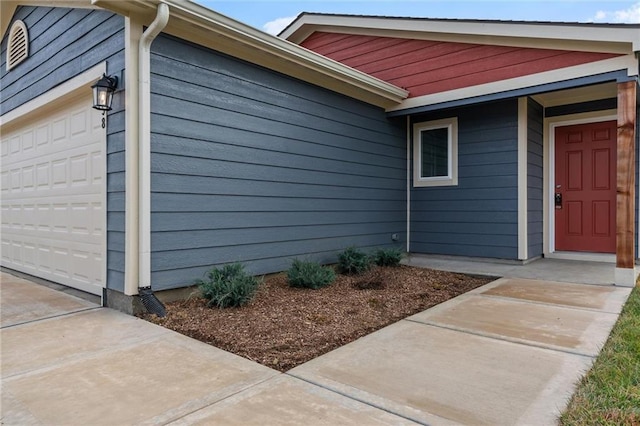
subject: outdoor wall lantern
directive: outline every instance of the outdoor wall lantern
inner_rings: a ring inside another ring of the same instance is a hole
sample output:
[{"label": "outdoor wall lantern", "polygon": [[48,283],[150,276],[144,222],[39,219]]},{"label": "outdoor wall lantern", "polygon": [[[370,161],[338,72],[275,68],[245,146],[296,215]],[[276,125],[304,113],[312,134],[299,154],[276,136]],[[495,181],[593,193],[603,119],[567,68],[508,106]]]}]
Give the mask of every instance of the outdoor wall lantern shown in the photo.
[{"label": "outdoor wall lantern", "polygon": [[98,80],[92,87],[93,93],[93,108],[102,111],[108,111],[112,109],[111,106],[113,98],[113,94],[117,88],[118,80],[117,76],[110,77],[103,73],[103,77]]},{"label": "outdoor wall lantern", "polygon": [[113,99],[113,94],[117,88],[118,80],[117,76],[110,77],[103,73],[103,77],[98,80],[92,87],[93,93],[93,107],[94,109],[103,111],[102,128],[105,128],[106,124],[104,115],[106,114],[106,111],[110,111]]}]

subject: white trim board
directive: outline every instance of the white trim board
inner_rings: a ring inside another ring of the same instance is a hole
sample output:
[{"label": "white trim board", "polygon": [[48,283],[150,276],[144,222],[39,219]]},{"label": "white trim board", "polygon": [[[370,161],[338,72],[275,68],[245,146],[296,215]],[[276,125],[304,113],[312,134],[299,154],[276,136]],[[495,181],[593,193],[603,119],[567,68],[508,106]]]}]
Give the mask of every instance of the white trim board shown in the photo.
[{"label": "white trim board", "polygon": [[528,97],[522,97],[518,99],[518,137],[517,141],[518,163],[518,260],[528,260],[528,156]]},{"label": "white trim board", "polygon": [[8,112],[0,117],[0,128],[4,132],[9,127],[19,125],[21,120],[33,113],[40,113],[40,110],[53,108],[52,103],[61,100],[75,96],[77,92],[85,89],[91,85],[103,75],[106,71],[106,62],[102,62],[77,76],[65,82],[43,94]]},{"label": "white trim board", "polygon": [[125,80],[127,84],[126,96],[125,127],[125,185],[125,255],[124,294],[129,296],[138,294],[139,272],[139,226],[138,222],[139,212],[139,191],[138,187],[139,171],[139,84],[138,78],[139,62],[139,53],[138,46],[143,30],[143,25],[139,22],[125,16]]},{"label": "white trim board", "polygon": [[637,27],[587,24],[558,24],[550,23],[462,20],[438,19],[401,18],[369,16],[330,15],[307,13],[300,16],[278,36],[299,44],[315,31],[345,32],[365,34],[375,36],[398,36],[404,34],[404,38],[416,38],[441,36],[450,38],[467,36],[482,44],[513,44],[519,41],[528,41],[535,46],[572,50],[591,50],[603,44],[626,44],[633,51],[640,51],[640,32]]}]

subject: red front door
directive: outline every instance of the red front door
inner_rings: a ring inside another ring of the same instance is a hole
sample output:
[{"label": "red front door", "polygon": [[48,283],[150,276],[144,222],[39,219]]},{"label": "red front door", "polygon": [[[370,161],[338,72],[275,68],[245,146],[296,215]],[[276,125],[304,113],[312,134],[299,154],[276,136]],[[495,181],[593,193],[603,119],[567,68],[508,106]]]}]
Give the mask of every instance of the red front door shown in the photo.
[{"label": "red front door", "polygon": [[617,123],[613,121],[560,127],[555,129],[555,248],[559,251],[577,251],[614,253],[616,246],[616,155]]}]

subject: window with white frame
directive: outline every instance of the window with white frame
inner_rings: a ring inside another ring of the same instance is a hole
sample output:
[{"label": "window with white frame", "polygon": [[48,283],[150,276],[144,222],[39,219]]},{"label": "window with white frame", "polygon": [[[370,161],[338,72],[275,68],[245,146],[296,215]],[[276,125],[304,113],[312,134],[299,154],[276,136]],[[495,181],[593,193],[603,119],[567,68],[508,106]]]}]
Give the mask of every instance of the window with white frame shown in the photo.
[{"label": "window with white frame", "polygon": [[440,186],[452,186],[457,185],[457,170],[458,164],[457,157],[458,153],[457,144],[457,118],[449,118],[447,119],[415,123],[413,127],[414,162],[414,174],[413,185],[417,187]]}]

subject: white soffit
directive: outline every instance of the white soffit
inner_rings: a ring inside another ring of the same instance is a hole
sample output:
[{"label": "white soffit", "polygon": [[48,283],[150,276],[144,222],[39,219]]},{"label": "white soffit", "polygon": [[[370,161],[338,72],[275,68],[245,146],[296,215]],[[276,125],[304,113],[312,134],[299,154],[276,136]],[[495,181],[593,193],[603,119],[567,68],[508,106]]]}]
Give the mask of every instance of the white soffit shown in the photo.
[{"label": "white soffit", "polygon": [[548,107],[586,102],[602,99],[617,98],[617,84],[614,82],[607,83],[583,87],[546,93],[533,96],[532,98],[541,105]]}]

